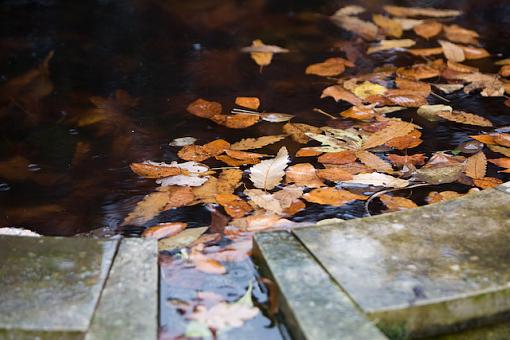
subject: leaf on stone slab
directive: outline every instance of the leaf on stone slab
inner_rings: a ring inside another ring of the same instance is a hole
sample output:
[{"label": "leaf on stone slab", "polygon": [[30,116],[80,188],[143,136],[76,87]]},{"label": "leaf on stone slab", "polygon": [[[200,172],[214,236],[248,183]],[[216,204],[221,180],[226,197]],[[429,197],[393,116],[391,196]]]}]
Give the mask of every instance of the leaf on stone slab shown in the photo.
[{"label": "leaf on stone slab", "polygon": [[462,111],[441,111],[436,114],[440,117],[454,122],[463,124],[479,126],[488,127],[492,127],[493,125],[489,120],[481,116],[466,112]]},{"label": "leaf on stone slab", "polygon": [[314,203],[325,205],[340,206],[355,200],[365,200],[369,198],[367,196],[355,194],[343,189],[337,189],[333,187],[328,187],[326,188],[321,188],[315,189],[303,195],[303,198],[309,202]]},{"label": "leaf on stone slab", "polygon": [[417,43],[413,40],[409,39],[397,39],[393,40],[382,40],[376,45],[369,47],[367,51],[367,54],[371,54],[377,52],[386,50],[391,49],[400,49],[410,47],[415,45]]},{"label": "leaf on stone slab", "polygon": [[247,150],[258,149],[263,147],[277,142],[282,140],[282,139],[286,138],[286,135],[273,135],[269,136],[264,136],[257,138],[247,138],[233,144],[229,147],[233,150]]},{"label": "leaf on stone slab", "polygon": [[168,237],[171,237],[178,234],[186,228],[188,224],[181,222],[167,222],[165,223],[161,223],[157,225],[147,228],[142,234],[143,237],[148,238],[157,239],[157,240]]},{"label": "leaf on stone slab", "polygon": [[444,17],[448,17],[457,16],[463,13],[457,10],[445,9],[439,9],[427,7],[412,7],[390,6],[384,6],[384,10],[388,13],[395,16],[402,17],[411,17],[422,16],[439,18]]},{"label": "leaf on stone slab", "polygon": [[235,102],[236,105],[240,106],[254,110],[258,109],[260,105],[260,101],[259,98],[255,97],[236,97]]},{"label": "leaf on stone slab", "polygon": [[284,170],[286,168],[289,161],[288,153],[286,148],[282,147],[279,151],[274,159],[265,160],[255,165],[250,168],[250,179],[257,188],[265,190],[270,190],[279,185],[285,174]]},{"label": "leaf on stone slab", "polygon": [[360,174],[354,175],[352,180],[344,181],[344,183],[375,186],[397,188],[401,188],[405,187],[409,185],[409,181],[402,179],[393,177],[385,174],[375,172],[371,173]]},{"label": "leaf on stone slab", "polygon": [[475,179],[479,179],[484,178],[486,174],[487,160],[485,154],[481,151],[480,151],[467,159],[466,164],[465,172],[468,177]]},{"label": "leaf on stone slab", "polygon": [[312,164],[308,163],[302,163],[290,166],[286,169],[286,174],[285,181],[287,183],[294,183],[299,186],[304,186],[314,188],[324,186],[324,184],[317,175],[315,169]]},{"label": "leaf on stone slab", "polygon": [[411,200],[404,197],[394,196],[392,196],[385,194],[382,195],[378,197],[384,205],[388,208],[388,211],[398,211],[415,208],[419,206]]},{"label": "leaf on stone slab", "polygon": [[219,102],[208,101],[200,98],[189,104],[186,110],[190,113],[196,116],[204,118],[210,118],[215,115],[221,114],[222,110],[222,106]]}]

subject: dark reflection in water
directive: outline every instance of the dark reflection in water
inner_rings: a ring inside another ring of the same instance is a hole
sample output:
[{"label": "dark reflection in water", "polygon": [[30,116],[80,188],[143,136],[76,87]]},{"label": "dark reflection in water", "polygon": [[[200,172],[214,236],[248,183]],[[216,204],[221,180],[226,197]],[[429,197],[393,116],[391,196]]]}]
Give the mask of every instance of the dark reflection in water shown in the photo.
[{"label": "dark reflection in water", "polygon": [[[338,42],[350,39],[350,34],[335,27],[326,18],[346,1],[197,0],[191,1],[136,0],[59,1],[55,0],[4,0],[0,5],[0,191],[0,225],[22,226],[47,235],[72,235],[100,227],[114,230],[139,199],[154,188],[154,181],[139,179],[130,172],[128,163],[150,159],[164,161],[176,160],[177,149],[167,145],[175,137],[194,136],[202,144],[221,137],[233,142],[242,138],[281,133],[281,124],[263,123],[241,131],[222,128],[211,122],[187,114],[184,108],[197,97],[219,101],[228,109],[236,96],[258,96],[266,111],[285,112],[296,115],[296,121],[321,126],[327,124],[327,118],[312,111],[315,106],[330,112],[340,112],[348,106],[319,98],[321,91],[330,81],[304,76],[305,65],[339,55]],[[384,4],[411,6],[454,7],[465,12],[455,23],[480,32],[483,45],[498,57],[510,57],[510,8],[507,1],[366,1],[356,1],[370,11],[380,11]],[[447,123],[438,124],[425,121],[410,111],[403,116],[423,126],[423,143],[415,152],[428,152],[452,149],[483,129]],[[510,125],[510,116],[502,98],[485,98],[457,93],[447,96],[455,108],[483,115],[493,121],[496,127]],[[261,73],[248,56],[238,52],[256,38],[291,49],[292,53],[280,55]],[[364,215],[364,208],[357,203],[340,208],[313,206],[293,218],[298,222],[327,218],[354,218]],[[206,208],[195,207],[172,211],[159,216],[160,221],[193,219],[193,226],[208,225],[210,217]],[[386,63],[405,65],[414,61],[404,54],[380,53],[370,59],[362,58],[353,72],[360,73]],[[12,85],[12,80],[32,69],[39,72],[29,86],[20,90]],[[120,93],[112,107],[104,111],[96,105],[99,97],[111,99],[120,88],[131,96]],[[479,67],[485,72],[497,72],[492,58],[466,63]],[[51,51],[55,51],[47,70],[38,66]],[[421,188],[410,193],[420,203],[427,193]],[[466,191],[467,187],[446,184],[442,189]],[[280,337],[276,331],[259,332],[264,337]],[[260,330],[270,323],[262,317],[256,323]],[[264,152],[275,153],[282,143],[265,148]],[[286,145],[292,154],[299,146],[287,140]],[[240,296],[244,290],[233,285],[233,295]],[[488,176],[500,176],[491,167]],[[432,45],[422,42],[416,47],[427,47]]]}]

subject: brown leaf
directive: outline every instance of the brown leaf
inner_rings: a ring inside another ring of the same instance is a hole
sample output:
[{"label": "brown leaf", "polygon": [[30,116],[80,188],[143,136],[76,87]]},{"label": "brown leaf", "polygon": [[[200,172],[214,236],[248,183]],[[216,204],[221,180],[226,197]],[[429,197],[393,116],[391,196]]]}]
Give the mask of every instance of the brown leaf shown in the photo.
[{"label": "brown leaf", "polygon": [[510,157],[510,148],[505,147],[496,145],[489,145],[491,144],[487,145],[490,150],[494,152],[502,154],[507,157]]},{"label": "brown leaf", "polygon": [[396,38],[400,38],[401,37],[403,33],[403,29],[401,23],[398,21],[378,14],[374,14],[372,17],[374,23],[378,26],[384,30],[385,34]]},{"label": "brown leaf", "polygon": [[181,169],[177,167],[156,165],[148,163],[133,163],[129,166],[133,172],[142,177],[149,178],[161,178],[181,174]]},{"label": "brown leaf", "polygon": [[228,215],[234,218],[240,218],[242,217],[252,210],[251,206],[246,202],[236,195],[232,194],[217,194],[215,198],[217,203],[221,205],[225,210]]},{"label": "brown leaf", "polygon": [[274,135],[270,136],[264,136],[257,138],[247,138],[233,144],[229,147],[233,150],[248,150],[261,148],[270,144],[275,143],[285,138],[287,135]]},{"label": "brown leaf", "polygon": [[263,154],[247,152],[244,151],[227,149],[225,152],[227,155],[233,158],[242,160],[245,159],[249,160],[263,158],[261,157],[266,157],[270,156],[267,154]]},{"label": "brown leaf", "polygon": [[378,32],[377,26],[370,22],[365,21],[353,16],[343,15],[334,15],[330,18],[335,24],[345,29],[346,30],[357,34],[363,38],[369,40],[375,40],[377,36]]},{"label": "brown leaf", "polygon": [[352,107],[340,113],[341,116],[346,118],[350,118],[360,120],[368,120],[374,118],[377,114],[374,109],[368,106],[352,106]]},{"label": "brown leaf", "polygon": [[478,68],[472,67],[462,64],[455,62],[449,59],[447,63],[448,69],[455,71],[455,72],[468,73],[478,72],[479,71]]},{"label": "brown leaf", "polygon": [[339,75],[345,71],[345,66],[351,67],[355,66],[351,62],[345,59],[336,57],[337,58],[327,58],[324,62],[308,65],[305,71],[305,74],[310,74],[327,77]]},{"label": "brown leaf", "polygon": [[379,131],[375,132],[366,139],[363,144],[363,149],[368,149],[384,144],[393,138],[407,135],[416,128],[414,124],[402,121],[390,121],[388,126]]},{"label": "brown leaf", "polygon": [[146,238],[151,238],[159,240],[160,239],[176,235],[182,231],[187,227],[187,224],[182,222],[167,222],[165,223],[161,223],[155,226],[151,226],[142,233],[142,236]]},{"label": "brown leaf", "polygon": [[436,47],[438,48],[421,48],[407,49],[407,53],[408,52],[416,56],[429,56],[441,54],[443,53],[443,51],[441,47]]},{"label": "brown leaf", "polygon": [[471,60],[473,60],[485,58],[490,56],[490,54],[486,49],[474,47],[472,46],[461,46],[463,50],[466,59]]},{"label": "brown leaf", "polygon": [[206,144],[202,146],[198,145],[189,145],[185,146],[179,150],[178,155],[181,159],[192,161],[200,162],[223,153],[226,149],[230,148],[230,144],[222,139],[218,139]]},{"label": "brown leaf", "polygon": [[325,185],[319,178],[316,173],[316,170],[311,163],[302,163],[287,167],[285,183],[294,183],[299,186],[305,186],[314,188],[319,187]]},{"label": "brown leaf", "polygon": [[508,133],[501,133],[494,136],[494,141],[498,144],[505,147],[510,147],[510,134]]},{"label": "brown leaf", "polygon": [[336,168],[328,168],[324,169],[317,169],[317,176],[322,179],[334,182],[345,181],[351,180],[353,178],[353,174],[350,173],[342,169]]},{"label": "brown leaf", "polygon": [[322,155],[318,158],[318,162],[322,163],[335,164],[339,165],[342,164],[347,164],[356,161],[357,157],[352,151],[340,151],[342,152],[326,153]]},{"label": "brown leaf", "polygon": [[457,16],[463,13],[457,10],[441,9],[429,8],[411,7],[389,6],[384,6],[384,10],[388,13],[395,16],[400,17],[412,17],[419,16],[438,17],[436,18],[443,17]]},{"label": "brown leaf", "polygon": [[422,38],[428,39],[437,35],[441,32],[442,28],[442,24],[434,20],[424,21],[423,23],[413,27],[414,32],[419,36],[424,37]]},{"label": "brown leaf", "polygon": [[467,44],[473,44],[477,45],[478,41],[477,39],[479,36],[477,32],[463,28],[457,25],[444,25],[444,31],[448,40],[455,42]]},{"label": "brown leaf", "polygon": [[222,105],[217,102],[208,101],[200,98],[189,104],[186,110],[192,114],[199,117],[206,118],[210,118],[215,115],[221,114],[222,110]]},{"label": "brown leaf", "polygon": [[311,125],[300,123],[286,123],[283,127],[283,132],[291,136],[291,137],[295,142],[303,144],[307,143],[311,139],[304,134],[310,132],[318,134],[321,133],[321,129]]},{"label": "brown leaf", "polygon": [[485,177],[486,173],[487,162],[484,152],[480,151],[467,159],[465,172],[467,176],[476,179],[480,179]]},{"label": "brown leaf", "polygon": [[261,116],[253,114],[237,113],[239,114],[230,115],[218,114],[210,117],[210,119],[220,125],[235,129],[241,129],[249,127],[255,124],[259,121],[260,117]]},{"label": "brown leaf", "polygon": [[412,91],[413,92],[417,95],[422,96],[420,97],[425,97],[429,96],[431,91],[431,87],[430,84],[424,82],[405,79],[403,78],[396,78],[395,81],[396,85],[399,89]]},{"label": "brown leaf", "polygon": [[356,152],[356,154],[357,158],[364,164],[373,169],[377,171],[389,173],[393,172],[393,169],[391,165],[387,162],[383,160],[376,155],[370,152],[364,150],[360,150]]},{"label": "brown leaf", "polygon": [[324,89],[320,98],[331,97],[337,102],[341,100],[346,101],[350,103],[355,106],[359,106],[363,105],[361,99],[356,96],[352,93],[348,91],[340,85],[333,85]]},{"label": "brown leaf", "polygon": [[504,77],[509,77],[510,75],[510,65],[504,65],[504,67],[503,65],[499,71],[499,74]]},{"label": "brown leaf", "polygon": [[483,189],[492,188],[493,188],[503,183],[501,179],[490,177],[483,177],[485,178],[477,179],[473,179],[473,183],[478,187]]},{"label": "brown leaf", "polygon": [[213,177],[210,177],[207,182],[202,185],[198,187],[193,187],[192,192],[197,202],[202,203],[216,203],[216,199],[215,197],[217,193],[217,178]]},{"label": "brown leaf", "polygon": [[344,171],[354,175],[362,173],[369,173],[373,171],[373,170],[363,164],[359,162],[352,162],[354,163],[336,165],[338,164],[329,164],[325,163],[324,166],[328,169],[336,169]]},{"label": "brown leaf", "polygon": [[304,202],[299,199],[293,202],[292,202],[290,206],[284,209],[283,214],[285,216],[292,216],[294,215],[305,208],[306,206]]},{"label": "brown leaf", "polygon": [[387,207],[389,211],[398,211],[415,208],[417,207],[416,202],[415,204],[412,200],[402,197],[396,196],[392,196],[385,194],[379,197],[379,198],[383,204]]},{"label": "brown leaf", "polygon": [[164,209],[167,204],[169,200],[169,194],[166,192],[155,192],[145,196],[142,201],[139,201],[132,212],[124,219],[122,225],[137,225],[139,226],[150,220],[157,215]]},{"label": "brown leaf", "polygon": [[510,169],[510,158],[498,158],[496,159],[489,159],[488,161],[494,164],[499,167]]},{"label": "brown leaf", "polygon": [[234,158],[230,156],[226,155],[218,155],[220,156],[215,156],[216,159],[223,162],[228,165],[238,167],[238,166],[247,165],[257,164],[260,163],[260,159],[251,158],[243,159]]},{"label": "brown leaf", "polygon": [[451,111],[453,112],[446,111],[441,111],[436,114],[440,117],[452,121],[464,124],[488,127],[492,127],[493,125],[489,120],[483,117],[474,114],[461,111]]},{"label": "brown leaf", "polygon": [[390,154],[386,156],[390,161],[392,163],[396,166],[401,168],[407,164],[418,165],[423,165],[425,162],[425,155],[423,154],[406,155],[402,156],[394,154]]},{"label": "brown leaf", "polygon": [[240,185],[240,180],[241,182],[243,172],[238,169],[224,169],[220,174],[216,185],[217,189],[216,192],[219,194],[232,194],[236,188]]},{"label": "brown leaf", "polygon": [[470,137],[484,144],[496,144],[494,135],[486,134],[482,134],[480,135],[471,135]]},{"label": "brown leaf", "polygon": [[174,208],[190,205],[194,200],[194,196],[193,191],[191,187],[183,186],[169,186],[158,189],[163,192],[168,192],[168,199],[167,203],[163,209],[164,210],[168,210]]},{"label": "brown leaf", "polygon": [[333,188],[334,187],[328,187],[326,188],[321,188],[315,189],[303,195],[303,198],[309,202],[314,203],[336,206],[340,206],[354,200],[365,200],[369,198],[367,196],[354,194],[346,190]]},{"label": "brown leaf", "polygon": [[440,71],[430,66],[423,64],[416,64],[409,67],[404,67],[398,68],[396,73],[401,77],[406,78],[419,80],[420,79],[426,79],[436,77],[440,75]]},{"label": "brown leaf", "polygon": [[408,90],[401,91],[395,90],[389,90],[385,96],[386,99],[390,101],[391,104],[393,104],[405,107],[417,107],[428,104],[426,98],[417,93],[411,93],[414,91]]},{"label": "brown leaf", "polygon": [[432,191],[434,192],[430,192],[426,198],[427,203],[431,204],[441,202],[452,199],[457,198],[462,196],[463,195],[454,191],[444,191],[440,192]]},{"label": "brown leaf", "polygon": [[[260,107],[260,102],[259,98],[255,97],[236,97],[235,102],[236,105],[244,107],[251,109],[256,110]],[[218,112],[221,113],[221,112],[222,111]]]},{"label": "brown leaf", "polygon": [[387,142],[384,144],[387,146],[396,149],[400,150],[417,147],[419,145],[423,142],[420,138],[422,133],[417,130],[413,130],[412,132],[405,136],[396,137],[391,139]]}]

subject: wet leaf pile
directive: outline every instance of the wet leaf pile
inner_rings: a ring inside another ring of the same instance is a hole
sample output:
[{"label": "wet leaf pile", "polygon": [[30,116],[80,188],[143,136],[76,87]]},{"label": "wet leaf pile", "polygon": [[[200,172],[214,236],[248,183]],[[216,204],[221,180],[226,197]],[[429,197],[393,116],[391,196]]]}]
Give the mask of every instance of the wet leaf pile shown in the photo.
[{"label": "wet leaf pile", "polygon": [[[122,224],[143,226],[163,211],[194,205],[205,205],[215,217],[210,227],[189,229],[185,220],[167,222],[151,226],[144,231],[143,236],[158,239],[164,258],[165,272],[180,271],[183,267],[211,275],[229,275],[229,263],[245,261],[250,254],[252,232],[291,228],[301,224],[292,217],[317,205],[340,207],[357,201],[363,204],[367,215],[374,213],[371,203],[377,202],[387,211],[399,211],[456,198],[465,193],[498,186],[510,171],[510,127],[498,126],[479,112],[467,112],[449,97],[462,90],[465,95],[501,98],[501,112],[509,105],[506,94],[510,93],[510,83],[504,78],[510,75],[508,59],[496,60],[481,46],[479,33],[453,23],[462,12],[455,10],[385,6],[383,13],[368,14],[361,6],[346,6],[337,11],[329,18],[336,26],[352,33],[351,47],[342,49],[338,56],[326,58],[303,68],[311,82],[323,81],[325,85],[319,97],[325,102],[334,101],[338,104],[336,112],[314,107],[315,114],[328,116],[327,125],[317,126],[291,113],[264,111],[264,102],[257,97],[232,94],[231,103],[221,103],[210,97],[194,99],[186,108],[188,114],[207,120],[219,128],[245,129],[264,122],[275,124],[275,134],[233,140],[228,134],[199,145],[195,136],[178,136],[169,143],[180,160],[166,163],[153,159],[131,164],[132,171],[142,177],[155,180],[159,187],[141,200]],[[243,324],[258,313],[252,303],[228,302],[213,293],[198,291],[194,300],[174,302],[187,323],[185,336],[209,336]],[[423,126],[407,118],[412,111],[425,122],[470,127],[478,132],[455,149],[421,153],[412,151],[422,144]],[[279,53],[300,53],[255,39],[250,46],[241,49],[238,53],[248,53],[258,67],[252,72],[271,73],[271,62]],[[379,54],[388,59],[393,55],[405,54],[411,61],[407,66],[397,66],[388,63],[365,72],[356,71],[360,59]],[[469,63],[481,59],[493,60],[500,68],[498,74],[487,73]],[[409,194],[411,188],[427,187],[425,201],[415,202]],[[442,190],[440,184],[457,183],[465,189],[460,191]],[[243,299],[249,300],[250,287]],[[488,172],[501,174],[492,177]]]}]

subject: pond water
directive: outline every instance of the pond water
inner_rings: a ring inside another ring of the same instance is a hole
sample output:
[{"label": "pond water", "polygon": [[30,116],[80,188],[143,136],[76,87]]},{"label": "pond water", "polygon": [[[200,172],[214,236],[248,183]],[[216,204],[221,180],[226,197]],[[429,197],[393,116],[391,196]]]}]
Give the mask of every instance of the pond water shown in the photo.
[{"label": "pond water", "polygon": [[[236,96],[255,96],[260,98],[266,111],[292,113],[298,121],[317,126],[327,125],[328,118],[312,110],[317,107],[329,112],[339,112],[349,107],[348,103],[338,104],[331,99],[320,100],[320,93],[332,81],[304,75],[306,65],[339,55],[340,42],[351,39],[351,34],[333,25],[327,18],[344,3],[337,1],[202,0],[188,1],[136,0],[58,1],[54,0],[4,0],[0,5],[0,157],[0,226],[24,227],[45,235],[69,236],[96,230],[103,235],[119,232],[136,237],[144,228],[118,227],[137,202],[156,187],[153,181],[140,178],[131,172],[128,164],[145,160],[176,161],[178,149],[167,145],[175,137],[194,136],[200,145],[221,137],[232,142],[248,137],[279,134],[282,124],[264,122],[243,130],[228,129],[189,114],[185,109],[190,102],[200,97],[220,102],[230,108]],[[380,12],[383,4],[441,7],[454,5],[466,13],[454,22],[480,33],[482,45],[496,57],[466,63],[487,72],[497,73],[494,59],[510,57],[510,7],[506,1],[367,1],[356,1],[371,12]],[[229,276],[217,278],[189,271],[179,263],[162,270],[161,324],[164,338],[179,336],[184,322],[177,311],[165,300],[170,297],[185,300],[192,281],[197,289],[208,287],[232,301],[242,296],[255,271],[250,261],[229,264]],[[412,151],[429,153],[439,150],[452,150],[473,135],[489,129],[451,123],[438,124],[425,121],[407,110],[403,117],[422,126],[424,143]],[[509,109],[503,105],[504,98],[486,98],[459,92],[446,96],[456,108],[482,115],[499,127],[510,126]],[[291,218],[297,222],[311,222],[326,218],[356,218],[364,215],[364,204],[360,201],[340,207],[312,206]],[[292,53],[276,55],[272,63],[261,72],[248,55],[238,51],[256,38],[290,49]],[[210,225],[211,213],[203,206],[193,206],[166,212],[155,221],[187,221],[190,227]],[[111,112],[94,110],[90,97],[108,97],[120,88],[138,99],[138,104]],[[281,338],[282,334],[271,319],[261,315],[233,336],[240,338]],[[49,75],[15,96],[11,80],[36,68],[52,50],[54,54],[49,63]],[[374,67],[389,63],[397,66],[410,65],[414,59],[402,54],[379,53],[359,60],[355,73],[370,72]],[[263,152],[274,154],[284,144],[292,155],[301,145],[288,140],[266,147]],[[254,296],[259,304],[267,301],[264,286],[254,285]],[[409,193],[415,202],[422,203],[429,189],[421,188]],[[465,192],[470,188],[459,184],[445,184],[439,189]],[[505,179],[496,167],[489,166],[488,176]],[[209,162],[209,166],[222,166],[220,162]],[[443,104],[437,97],[428,102]],[[174,283],[182,278],[183,287]]]}]

